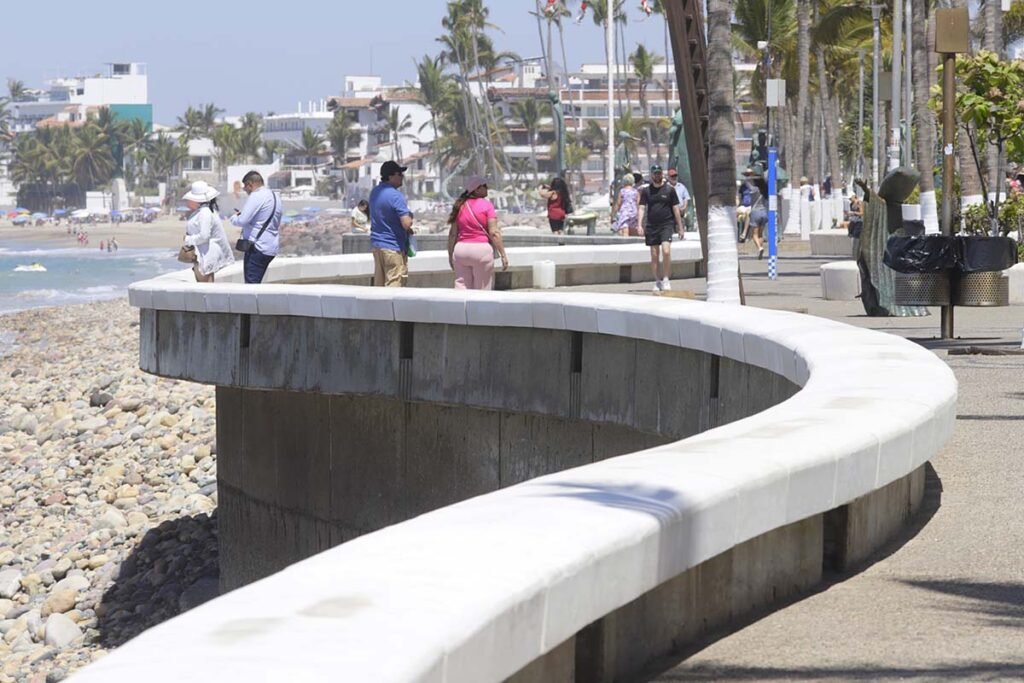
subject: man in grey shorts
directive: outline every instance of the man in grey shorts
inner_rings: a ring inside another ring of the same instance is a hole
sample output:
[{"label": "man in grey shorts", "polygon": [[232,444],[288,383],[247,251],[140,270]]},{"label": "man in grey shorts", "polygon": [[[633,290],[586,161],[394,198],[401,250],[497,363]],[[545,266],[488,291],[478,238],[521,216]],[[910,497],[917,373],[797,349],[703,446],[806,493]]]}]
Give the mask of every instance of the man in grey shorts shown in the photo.
[{"label": "man in grey shorts", "polygon": [[655,279],[654,292],[671,290],[669,278],[671,274],[671,242],[675,232],[682,240],[684,229],[683,219],[679,207],[679,198],[674,188],[665,181],[661,167],[655,164],[651,169],[651,183],[641,190],[639,200],[639,223],[642,227],[646,243],[650,248],[652,273]]}]

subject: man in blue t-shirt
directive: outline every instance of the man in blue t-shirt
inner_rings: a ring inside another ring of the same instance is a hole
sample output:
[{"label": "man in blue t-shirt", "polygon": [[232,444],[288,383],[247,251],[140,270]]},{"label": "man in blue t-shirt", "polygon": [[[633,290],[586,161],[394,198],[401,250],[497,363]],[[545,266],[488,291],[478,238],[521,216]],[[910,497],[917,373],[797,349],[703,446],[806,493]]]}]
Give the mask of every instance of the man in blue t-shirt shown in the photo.
[{"label": "man in blue t-shirt", "polygon": [[409,237],[413,232],[413,218],[405,199],[399,189],[402,185],[407,168],[393,161],[386,161],[381,168],[381,181],[371,192],[369,200],[370,210],[371,243],[375,267],[374,286],[405,287],[408,277],[408,253]]}]

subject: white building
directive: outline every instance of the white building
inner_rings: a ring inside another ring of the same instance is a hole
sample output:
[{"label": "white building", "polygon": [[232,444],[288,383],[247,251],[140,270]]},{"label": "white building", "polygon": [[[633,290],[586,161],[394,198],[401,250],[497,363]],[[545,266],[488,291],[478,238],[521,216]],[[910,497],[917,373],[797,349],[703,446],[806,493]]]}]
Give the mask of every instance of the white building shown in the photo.
[{"label": "white building", "polygon": [[[33,91],[9,105],[12,131],[16,134],[32,131],[39,122],[50,118],[60,122],[82,120],[91,108],[123,106],[127,108],[148,107],[148,80],[145,63],[112,63],[107,65],[106,75],[66,77],[46,81],[46,89]],[[147,117],[145,111],[133,111],[152,123],[152,113],[149,108]]]}]

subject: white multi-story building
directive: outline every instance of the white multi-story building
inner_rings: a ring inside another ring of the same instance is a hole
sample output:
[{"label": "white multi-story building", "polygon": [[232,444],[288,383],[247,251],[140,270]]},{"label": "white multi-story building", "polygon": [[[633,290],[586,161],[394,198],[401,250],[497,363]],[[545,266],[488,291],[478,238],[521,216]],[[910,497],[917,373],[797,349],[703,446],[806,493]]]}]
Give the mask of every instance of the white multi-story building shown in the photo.
[{"label": "white multi-story building", "polygon": [[12,132],[16,134],[30,132],[42,121],[49,119],[57,123],[75,122],[84,119],[88,113],[102,107],[109,107],[128,118],[141,118],[148,124],[152,124],[152,111],[148,98],[148,80],[145,63],[112,63],[107,65],[107,73],[102,75],[55,78],[46,82],[46,88],[41,90],[30,90],[27,95],[17,99],[9,105]]}]

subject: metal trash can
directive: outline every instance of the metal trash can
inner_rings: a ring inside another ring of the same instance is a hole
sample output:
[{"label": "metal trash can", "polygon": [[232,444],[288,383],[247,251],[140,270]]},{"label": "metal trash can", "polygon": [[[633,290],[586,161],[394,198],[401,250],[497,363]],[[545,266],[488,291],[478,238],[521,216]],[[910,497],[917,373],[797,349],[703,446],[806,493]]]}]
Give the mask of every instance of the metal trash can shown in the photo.
[{"label": "metal trash can", "polygon": [[954,305],[958,306],[981,307],[1009,306],[1009,279],[1000,271],[983,272],[961,273],[957,279],[954,289]]},{"label": "metal trash can", "polygon": [[899,305],[934,306],[941,306],[950,305],[951,301],[950,275],[948,271],[921,273],[894,273],[894,302]]}]

